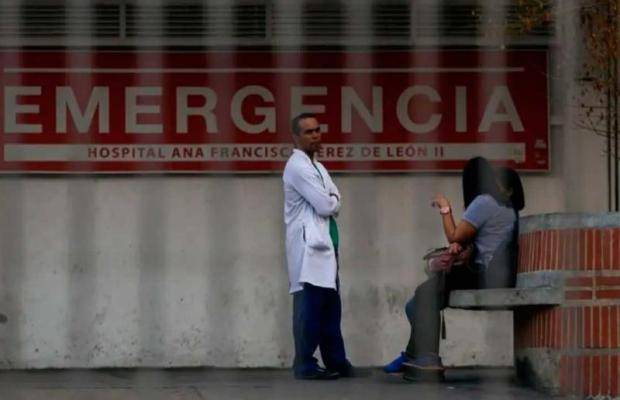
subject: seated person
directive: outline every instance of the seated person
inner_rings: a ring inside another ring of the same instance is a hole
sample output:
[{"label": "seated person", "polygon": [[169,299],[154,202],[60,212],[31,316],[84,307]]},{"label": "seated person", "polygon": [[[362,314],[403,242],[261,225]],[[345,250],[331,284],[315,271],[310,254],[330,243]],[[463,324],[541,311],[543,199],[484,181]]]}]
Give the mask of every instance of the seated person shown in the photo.
[{"label": "seated person", "polygon": [[455,267],[449,272],[438,273],[415,289],[415,293],[405,308],[411,327],[410,339],[405,352],[383,369],[387,372],[402,372],[406,365],[408,370],[404,375],[404,379],[413,380],[429,371],[439,374],[444,370],[438,352],[439,345],[440,311],[447,306],[450,291],[457,289],[469,289],[514,286],[516,278],[516,268],[518,229],[518,211],[524,207],[523,189],[518,175],[514,170],[500,169],[496,173],[486,159],[479,157],[468,161],[463,171],[463,195],[466,210],[461,221],[457,225],[453,219],[450,201],[439,193],[434,199],[433,204],[439,208],[445,235],[449,243],[451,252],[460,252],[465,244],[474,243],[474,253],[468,265]]}]

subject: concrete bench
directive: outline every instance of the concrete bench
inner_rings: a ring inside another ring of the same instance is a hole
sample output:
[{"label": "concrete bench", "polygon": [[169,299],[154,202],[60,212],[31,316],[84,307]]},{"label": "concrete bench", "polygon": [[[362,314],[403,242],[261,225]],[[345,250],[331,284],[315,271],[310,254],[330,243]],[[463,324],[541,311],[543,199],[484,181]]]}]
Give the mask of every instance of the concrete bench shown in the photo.
[{"label": "concrete bench", "polygon": [[561,305],[564,300],[564,275],[556,273],[530,276],[525,275],[519,276],[516,288],[465,290],[457,290],[450,293],[449,306],[442,313],[443,338],[440,344],[440,353],[446,367],[514,367],[514,318],[513,311],[520,307],[553,307]]},{"label": "concrete bench", "polygon": [[562,287],[550,287],[524,288],[490,289],[468,290],[460,290],[454,291],[450,294],[449,305],[453,308],[476,309],[511,309],[522,306],[553,306],[562,304],[564,297],[564,291]]},{"label": "concrete bench", "polygon": [[516,289],[456,291],[451,294],[450,307],[444,310],[442,321],[446,334],[440,347],[440,354],[447,366],[515,366],[520,379],[547,393],[585,399],[599,398],[620,400],[620,259],[620,213],[602,213],[598,214],[550,214],[529,216],[520,220],[519,257]]}]

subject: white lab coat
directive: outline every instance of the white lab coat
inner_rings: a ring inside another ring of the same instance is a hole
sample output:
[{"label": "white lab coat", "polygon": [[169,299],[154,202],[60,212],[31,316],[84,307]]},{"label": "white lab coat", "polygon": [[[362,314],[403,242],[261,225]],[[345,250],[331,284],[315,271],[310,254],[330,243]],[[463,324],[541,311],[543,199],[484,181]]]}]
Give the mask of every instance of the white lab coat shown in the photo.
[{"label": "white lab coat", "polygon": [[337,266],[335,252],[329,233],[329,216],[336,216],[340,208],[340,194],[324,166],[315,159],[314,163],[320,171],[319,173],[306,153],[295,148],[287,163],[283,173],[284,193],[284,218],[286,226],[286,246],[290,288],[290,293],[302,290],[304,281],[318,287],[336,288]]}]

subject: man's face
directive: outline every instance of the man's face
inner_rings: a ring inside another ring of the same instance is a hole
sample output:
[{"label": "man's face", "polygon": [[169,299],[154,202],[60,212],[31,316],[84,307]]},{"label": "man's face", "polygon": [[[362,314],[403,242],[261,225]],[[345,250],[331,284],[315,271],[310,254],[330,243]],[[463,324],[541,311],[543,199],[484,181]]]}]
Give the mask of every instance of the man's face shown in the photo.
[{"label": "man's face", "polygon": [[321,135],[319,123],[316,118],[305,118],[299,121],[300,133],[296,137],[296,142],[299,149],[307,153],[315,153],[321,149]]}]

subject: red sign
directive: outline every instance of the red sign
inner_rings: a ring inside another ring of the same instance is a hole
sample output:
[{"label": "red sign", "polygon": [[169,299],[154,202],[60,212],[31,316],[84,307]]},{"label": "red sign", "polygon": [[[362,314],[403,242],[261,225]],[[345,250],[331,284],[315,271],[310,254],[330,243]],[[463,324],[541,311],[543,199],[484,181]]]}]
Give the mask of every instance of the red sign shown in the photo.
[{"label": "red sign", "polygon": [[547,53],[542,51],[301,52],[109,52],[105,51],[0,52],[0,121],[2,153],[0,172],[250,172],[281,171],[291,151],[290,118],[303,111],[316,113],[322,125],[324,146],[320,159],[333,171],[433,171],[461,169],[467,159],[480,155],[523,170],[549,170],[549,147]]}]

